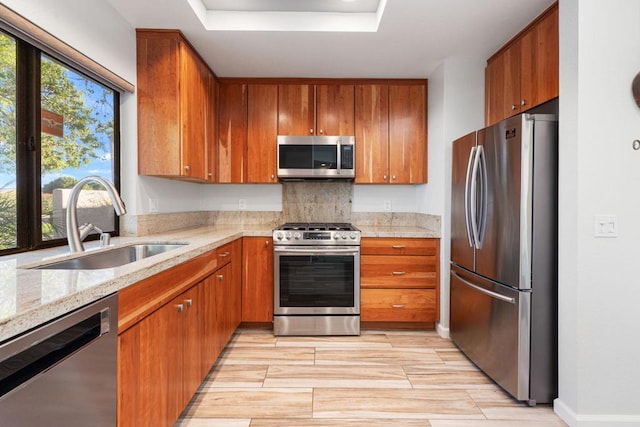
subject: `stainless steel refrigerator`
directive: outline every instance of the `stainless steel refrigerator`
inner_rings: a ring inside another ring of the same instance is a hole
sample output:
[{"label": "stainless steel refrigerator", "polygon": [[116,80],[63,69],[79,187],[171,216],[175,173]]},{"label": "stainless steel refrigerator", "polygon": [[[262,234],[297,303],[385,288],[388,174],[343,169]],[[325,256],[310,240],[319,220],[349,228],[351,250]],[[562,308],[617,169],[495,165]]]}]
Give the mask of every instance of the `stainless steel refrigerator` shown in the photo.
[{"label": "stainless steel refrigerator", "polygon": [[532,404],[551,402],[557,395],[557,167],[558,121],[555,115],[525,113],[460,138],[453,143],[452,164],[450,335],[456,345],[481,369],[515,398]]}]

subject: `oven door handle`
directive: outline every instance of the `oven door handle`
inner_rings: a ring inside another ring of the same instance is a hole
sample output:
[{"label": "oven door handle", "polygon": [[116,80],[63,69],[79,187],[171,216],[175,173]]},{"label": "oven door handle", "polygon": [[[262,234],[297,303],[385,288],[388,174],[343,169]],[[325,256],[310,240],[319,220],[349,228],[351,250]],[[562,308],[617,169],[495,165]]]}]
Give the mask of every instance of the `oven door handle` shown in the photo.
[{"label": "oven door handle", "polygon": [[335,247],[324,247],[320,248],[316,247],[302,248],[296,248],[274,247],[274,252],[281,254],[289,253],[296,254],[326,255],[339,254],[358,254],[360,251],[359,247],[351,247],[347,248]]}]

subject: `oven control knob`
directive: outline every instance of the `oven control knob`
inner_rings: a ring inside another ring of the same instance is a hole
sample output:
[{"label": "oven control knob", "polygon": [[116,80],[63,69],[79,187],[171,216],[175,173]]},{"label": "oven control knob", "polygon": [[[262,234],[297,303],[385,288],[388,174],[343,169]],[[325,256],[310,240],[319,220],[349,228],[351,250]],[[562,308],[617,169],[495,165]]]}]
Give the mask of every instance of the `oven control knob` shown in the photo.
[{"label": "oven control knob", "polygon": [[284,234],[281,232],[277,232],[276,235],[276,239],[278,240],[282,240],[284,238]]},{"label": "oven control knob", "polygon": [[293,234],[293,238],[296,240],[298,240],[302,237],[300,232],[296,232]]},{"label": "oven control knob", "polygon": [[355,232],[351,232],[349,237],[353,240],[355,240],[357,236]]},{"label": "oven control knob", "polygon": [[288,240],[292,238],[292,233],[289,231],[287,231],[285,235],[286,239]]},{"label": "oven control knob", "polygon": [[347,239],[347,234],[344,232],[341,233],[341,238],[343,239]]}]

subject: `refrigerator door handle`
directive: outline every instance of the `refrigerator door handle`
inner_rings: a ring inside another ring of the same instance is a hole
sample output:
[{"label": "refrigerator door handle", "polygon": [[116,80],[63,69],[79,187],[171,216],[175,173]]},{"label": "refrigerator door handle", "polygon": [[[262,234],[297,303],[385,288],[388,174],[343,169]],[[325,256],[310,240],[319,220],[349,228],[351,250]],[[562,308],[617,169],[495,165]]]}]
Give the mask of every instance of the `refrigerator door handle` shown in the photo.
[{"label": "refrigerator door handle", "polygon": [[473,237],[474,246],[477,250],[481,248],[481,243],[479,239],[478,214],[477,210],[478,182],[478,169],[480,165],[480,161],[482,150],[482,146],[476,147],[471,174],[470,197],[470,207],[469,205],[471,229]]},{"label": "refrigerator door handle", "polygon": [[486,160],[483,146],[479,146],[477,155],[479,164],[480,183],[479,187],[480,199],[480,203],[475,207],[479,209],[478,219],[477,217],[478,234],[476,238],[476,249],[481,249],[484,238],[486,226],[488,195],[488,185]]},{"label": "refrigerator door handle", "polygon": [[476,153],[477,147],[473,147],[470,153],[467,167],[465,183],[465,190],[464,197],[465,209],[464,207],[465,217],[466,231],[470,247],[475,247],[474,239],[472,233],[472,227],[471,208],[472,204],[470,200],[471,195],[472,179],[472,171]]},{"label": "refrigerator door handle", "polygon": [[453,271],[450,273],[466,285],[482,293],[498,300],[512,304],[515,304],[516,301],[515,298],[508,297],[492,291],[485,289],[470,282],[464,279],[455,272]]}]

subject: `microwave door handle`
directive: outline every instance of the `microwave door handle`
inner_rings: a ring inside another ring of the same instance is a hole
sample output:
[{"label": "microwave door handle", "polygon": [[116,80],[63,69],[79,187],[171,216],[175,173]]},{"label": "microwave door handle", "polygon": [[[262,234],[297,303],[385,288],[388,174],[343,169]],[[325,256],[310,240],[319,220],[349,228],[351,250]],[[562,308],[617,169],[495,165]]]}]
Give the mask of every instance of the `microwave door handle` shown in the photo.
[{"label": "microwave door handle", "polygon": [[337,152],[336,159],[337,163],[336,167],[337,175],[340,175],[341,173],[341,142],[339,138],[338,138],[336,146],[337,148]]}]

